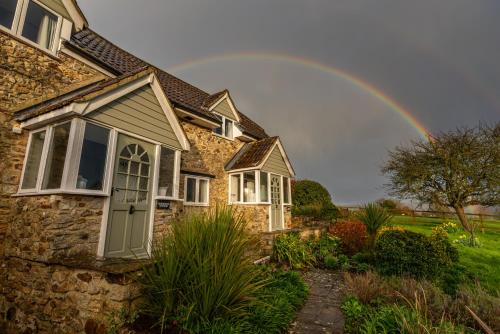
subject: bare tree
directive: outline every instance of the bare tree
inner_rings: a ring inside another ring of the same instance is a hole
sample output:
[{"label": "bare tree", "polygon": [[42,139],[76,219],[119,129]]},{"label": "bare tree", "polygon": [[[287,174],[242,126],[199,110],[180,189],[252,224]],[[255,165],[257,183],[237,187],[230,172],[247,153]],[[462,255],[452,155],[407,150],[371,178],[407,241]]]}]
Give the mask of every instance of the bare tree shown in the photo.
[{"label": "bare tree", "polygon": [[464,209],[471,205],[494,206],[499,204],[500,168],[500,122],[493,126],[480,125],[474,128],[459,128],[454,131],[444,132],[424,140],[415,141],[408,147],[398,147],[389,153],[389,161],[383,166],[382,171],[389,178],[390,182],[387,186],[391,195],[409,199],[416,199],[422,203],[449,207],[455,211],[465,231],[469,233],[472,241],[474,238],[474,225],[469,222]]}]

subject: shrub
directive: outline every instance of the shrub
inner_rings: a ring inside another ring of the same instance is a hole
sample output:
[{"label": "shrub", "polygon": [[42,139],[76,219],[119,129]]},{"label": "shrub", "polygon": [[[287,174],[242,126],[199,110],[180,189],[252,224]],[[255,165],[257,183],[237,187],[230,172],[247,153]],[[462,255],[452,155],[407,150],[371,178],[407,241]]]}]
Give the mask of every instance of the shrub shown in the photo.
[{"label": "shrub", "polygon": [[341,245],[344,252],[349,255],[352,255],[359,252],[365,247],[367,238],[366,226],[362,223],[358,221],[338,221],[330,226],[330,233],[337,237],[341,240]]},{"label": "shrub", "polygon": [[293,202],[297,207],[312,205],[320,204],[331,203],[332,201],[331,197],[328,191],[319,183],[314,181],[308,180],[299,180],[294,183],[292,195]]},{"label": "shrub", "polygon": [[337,218],[338,214],[338,210],[332,202],[330,194],[322,185],[317,182],[308,180],[295,181],[292,188],[292,197],[294,205],[292,208],[292,215],[297,216],[305,216],[320,219],[332,220]]},{"label": "shrub", "polygon": [[235,216],[233,210],[226,208],[218,208],[203,215],[193,216],[173,225],[171,233],[165,235],[162,240],[152,245],[152,264],[144,267],[142,276],[144,304],[142,312],[156,320],[161,330],[166,329],[173,320],[177,320],[182,328],[190,332],[201,332],[206,328],[225,319],[242,319],[246,314],[245,309],[251,306],[255,296],[266,285],[266,280],[262,279],[259,268],[253,264],[246,255],[251,243],[245,231],[246,222],[239,216]]},{"label": "shrub", "polygon": [[280,270],[276,271],[267,270],[265,276],[270,283],[257,294],[257,302],[252,305],[248,310],[248,317],[242,322],[231,328],[227,328],[219,333],[260,333],[264,334],[271,333],[282,333],[289,325],[293,320],[299,307],[304,303],[308,293],[308,288],[298,273],[292,271],[286,272]]},{"label": "shrub", "polygon": [[389,297],[391,292],[387,282],[380,276],[372,272],[367,272],[363,274],[344,273],[344,279],[346,286],[346,288],[350,295],[355,297],[364,304],[374,304],[380,302],[380,301]]},{"label": "shrub", "polygon": [[340,244],[340,239],[327,233],[323,233],[318,240],[310,240],[308,243],[316,259],[316,263],[320,264],[324,262],[325,257],[335,255],[339,252]]},{"label": "shrub", "polygon": [[335,270],[333,269],[338,269],[340,264],[338,258],[333,255],[327,255],[324,259],[324,264],[325,268]]},{"label": "shrub", "polygon": [[500,332],[500,297],[489,295],[479,284],[473,285],[461,285],[454,296],[447,295],[435,285],[428,281],[420,281],[410,278],[401,278],[397,277],[385,278],[372,272],[361,274],[344,273],[344,279],[348,293],[364,304],[375,307],[385,304],[395,304],[407,307],[418,302],[420,311],[434,324],[439,324],[442,319],[451,320],[456,323],[470,327],[480,329],[465,307],[469,307],[495,332]]},{"label": "shrub", "polygon": [[353,333],[358,326],[358,322],[366,313],[365,306],[358,300],[355,297],[351,296],[345,299],[341,305],[341,309],[345,317],[345,331],[348,333]]},{"label": "shrub", "polygon": [[293,269],[300,269],[315,264],[315,258],[309,243],[301,239],[299,233],[289,233],[287,234],[283,234],[276,237],[273,244],[272,259],[274,261],[281,264],[285,264],[289,266]]},{"label": "shrub", "polygon": [[407,275],[418,278],[436,279],[443,269],[445,269],[458,260],[458,252],[449,242],[447,238],[433,237],[428,237],[422,234],[408,231],[403,232],[393,231],[388,231],[381,235],[376,242],[375,251],[375,264],[378,271],[385,275]]},{"label": "shrub", "polygon": [[369,203],[357,214],[357,218],[366,226],[366,230],[368,235],[368,242],[367,242],[369,249],[373,249],[377,235],[380,229],[385,226],[389,224],[392,219],[392,216],[387,209],[377,204],[373,203]]}]

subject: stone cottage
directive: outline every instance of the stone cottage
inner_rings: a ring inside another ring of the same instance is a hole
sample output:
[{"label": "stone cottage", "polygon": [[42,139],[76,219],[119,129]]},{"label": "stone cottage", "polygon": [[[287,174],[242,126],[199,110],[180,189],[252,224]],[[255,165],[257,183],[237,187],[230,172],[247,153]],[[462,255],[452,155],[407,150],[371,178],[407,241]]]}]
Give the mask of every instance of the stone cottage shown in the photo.
[{"label": "stone cottage", "polygon": [[138,289],[126,274],[138,269],[137,258],[147,258],[151,240],[167,230],[169,223],[182,214],[206,209],[217,204],[231,204],[247,218],[251,232],[260,233],[290,228],[290,181],[295,174],[279,137],[270,137],[263,128],[241,112],[227,90],[211,94],[189,84],[123,50],[90,29],[84,15],[74,0],[0,0],[0,175],[0,332],[99,332],[104,330],[112,312],[131,305],[138,296]]}]

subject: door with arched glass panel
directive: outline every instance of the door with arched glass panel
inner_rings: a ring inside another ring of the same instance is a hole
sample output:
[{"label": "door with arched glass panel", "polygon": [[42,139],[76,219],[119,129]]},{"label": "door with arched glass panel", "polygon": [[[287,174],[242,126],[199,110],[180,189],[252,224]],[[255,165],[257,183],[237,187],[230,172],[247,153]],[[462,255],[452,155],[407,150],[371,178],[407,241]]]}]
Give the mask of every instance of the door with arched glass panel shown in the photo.
[{"label": "door with arched glass panel", "polygon": [[152,183],[154,167],[155,145],[131,137],[120,134],[118,138],[113,181],[106,242],[105,257],[143,257],[147,255],[148,235],[150,223],[150,215],[152,196]]}]

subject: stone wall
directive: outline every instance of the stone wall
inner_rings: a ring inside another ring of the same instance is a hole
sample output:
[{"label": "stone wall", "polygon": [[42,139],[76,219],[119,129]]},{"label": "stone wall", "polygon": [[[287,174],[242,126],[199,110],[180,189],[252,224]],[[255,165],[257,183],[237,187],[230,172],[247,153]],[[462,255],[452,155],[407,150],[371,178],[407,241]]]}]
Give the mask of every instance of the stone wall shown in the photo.
[{"label": "stone wall", "polygon": [[132,311],[140,300],[140,288],[132,279],[134,272],[130,273],[116,272],[103,270],[75,268],[57,265],[50,265],[12,257],[7,259],[6,266],[9,270],[0,269],[0,278],[2,282],[0,293],[4,297],[0,299],[0,333],[107,333],[113,322],[117,322],[117,315],[121,310]]},{"label": "stone wall", "polygon": [[[233,140],[229,140],[213,134],[211,130],[207,129],[185,122],[180,122],[191,144],[191,151],[182,154],[182,158],[181,169],[186,169],[206,172],[216,177],[210,180],[210,195],[209,199],[211,206],[217,203],[228,204],[228,177],[224,169],[225,165],[244,144],[237,139]],[[181,194],[183,197],[184,183],[184,176],[181,181]]]},{"label": "stone wall", "polygon": [[11,111],[19,110],[32,105],[73,90],[85,84],[104,78],[100,72],[61,52],[55,57],[16,39],[0,30],[0,65],[0,109]]},{"label": "stone wall", "polygon": [[0,91],[0,156],[4,157],[0,162],[0,259],[4,253],[5,235],[8,224],[11,219],[10,210],[14,204],[11,195],[17,192],[25,153],[28,135],[25,131],[21,134],[12,133],[12,128],[19,125],[12,118],[13,112],[35,104],[89,83],[104,78],[100,73],[88,66],[60,52],[57,57],[51,56],[36,48],[22,42],[4,32],[0,31]]},{"label": "stone wall", "polygon": [[13,256],[34,261],[41,261],[55,263],[68,258],[96,257],[103,211],[104,197],[97,197],[64,195],[64,196],[49,195],[45,196],[21,197],[14,199],[10,215],[11,219],[7,231],[5,256]]},{"label": "stone wall", "polygon": [[[216,177],[210,180],[210,195],[209,199],[211,207],[220,204],[224,205],[228,203],[228,176],[224,168],[227,162],[237,153],[244,143],[236,139],[232,141],[213,134],[211,130],[202,128],[186,122],[181,123],[191,144],[191,151],[182,154],[182,161],[181,168],[196,171],[203,171]],[[268,222],[269,220],[269,215],[268,211],[269,205],[261,204],[257,205],[236,205],[237,211],[243,213],[249,224],[250,231],[254,233],[258,233],[269,230]],[[284,212],[285,216],[285,228],[291,228],[291,210],[290,206],[285,206]],[[185,206],[185,212],[196,212],[208,210],[206,207],[189,207]],[[181,178],[180,191],[181,198],[184,198],[184,173]]]}]

